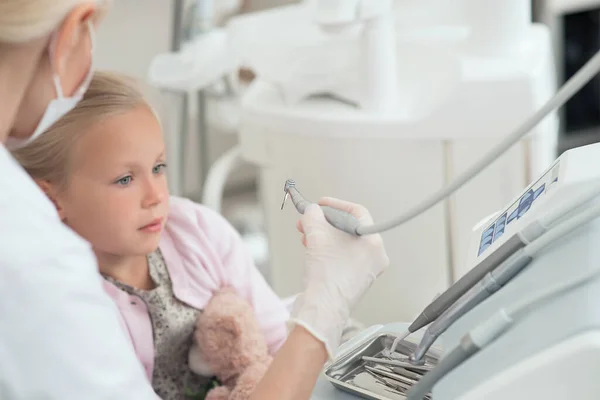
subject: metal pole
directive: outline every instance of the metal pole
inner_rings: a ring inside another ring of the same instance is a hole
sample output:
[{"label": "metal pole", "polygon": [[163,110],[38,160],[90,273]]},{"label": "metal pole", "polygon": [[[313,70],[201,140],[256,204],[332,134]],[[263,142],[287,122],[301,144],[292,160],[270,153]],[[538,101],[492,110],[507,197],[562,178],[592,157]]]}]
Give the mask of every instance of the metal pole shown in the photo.
[{"label": "metal pole", "polygon": [[197,115],[198,141],[198,152],[200,159],[200,163],[201,192],[203,192],[206,179],[210,166],[209,157],[210,151],[209,153],[208,127],[206,115],[206,90],[201,90],[197,92]]},{"label": "metal pole", "polygon": [[[204,187],[210,166],[209,153],[210,155],[209,146],[206,100],[207,98],[207,90],[200,90],[196,92],[197,104],[197,123],[198,145],[198,150],[200,173],[200,185],[201,197],[204,190]],[[197,35],[209,32],[212,28],[214,1],[211,0],[196,1],[195,18],[195,25],[193,31]]]},{"label": "metal pole", "polygon": [[[187,92],[183,92],[181,95],[181,122],[179,140],[179,148],[178,152],[179,160],[179,186],[182,196],[184,192],[186,178],[185,169],[186,153],[185,151],[188,139],[189,128],[188,101],[189,101]],[[172,25],[173,29],[172,34],[171,50],[174,52],[179,51],[184,40],[183,23],[185,0],[174,0],[173,21]]]},{"label": "metal pole", "polygon": [[171,50],[175,52],[180,50],[183,39],[183,30],[182,28],[183,20],[184,0],[174,0],[173,19],[172,27],[173,27],[172,33]]}]

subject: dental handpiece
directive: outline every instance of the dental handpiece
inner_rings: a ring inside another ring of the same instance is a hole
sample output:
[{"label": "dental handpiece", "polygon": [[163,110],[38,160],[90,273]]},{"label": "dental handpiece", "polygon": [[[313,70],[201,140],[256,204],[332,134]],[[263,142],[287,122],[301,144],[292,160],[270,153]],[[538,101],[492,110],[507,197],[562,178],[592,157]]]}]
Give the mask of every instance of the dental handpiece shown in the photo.
[{"label": "dental handpiece", "polygon": [[[359,236],[357,229],[360,225],[359,221],[351,214],[347,212],[327,206],[320,206],[323,212],[326,220],[334,227],[352,235]],[[311,203],[303,197],[301,193],[296,189],[294,180],[288,179],[285,183],[284,188],[285,196],[281,207],[282,211],[288,197],[290,197],[296,209],[300,214],[304,214],[305,210]]]},{"label": "dental handpiece", "polygon": [[442,334],[457,320],[493,294],[501,288],[525,268],[532,261],[532,256],[528,255],[524,249],[520,249],[492,271],[487,273],[482,279],[441,315],[428,327],[415,351],[409,357],[410,363],[417,363],[423,360],[426,353],[436,340]]}]

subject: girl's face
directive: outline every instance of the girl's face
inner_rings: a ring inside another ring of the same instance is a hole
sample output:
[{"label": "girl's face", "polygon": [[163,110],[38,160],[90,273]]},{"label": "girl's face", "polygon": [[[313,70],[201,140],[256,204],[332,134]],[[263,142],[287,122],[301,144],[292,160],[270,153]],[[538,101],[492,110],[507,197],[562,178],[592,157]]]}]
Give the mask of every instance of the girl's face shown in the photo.
[{"label": "girl's face", "polygon": [[118,257],[148,254],[156,249],[167,217],[169,196],[166,177],[165,147],[160,126],[152,112],[146,107],[141,106],[132,110],[111,117],[91,127],[74,145],[71,154],[70,176],[66,188],[55,195],[55,202],[60,215],[66,224],[91,243],[97,253]]}]

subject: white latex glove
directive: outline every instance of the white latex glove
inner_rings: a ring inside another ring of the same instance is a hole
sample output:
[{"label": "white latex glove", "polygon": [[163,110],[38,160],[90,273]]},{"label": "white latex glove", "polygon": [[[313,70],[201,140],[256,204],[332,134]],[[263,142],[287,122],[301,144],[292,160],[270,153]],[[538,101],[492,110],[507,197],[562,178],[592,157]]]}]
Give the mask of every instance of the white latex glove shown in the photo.
[{"label": "white latex glove", "polygon": [[[354,236],[334,228],[325,219],[321,208],[313,204],[306,209],[305,213],[298,222],[298,229],[302,234],[302,241],[306,249],[307,286],[305,291],[299,296],[294,305],[290,320],[291,328],[296,324],[300,325],[325,344],[330,360],[339,346],[343,329],[354,307],[374,281],[389,266],[389,259],[384,248],[383,241],[380,235],[367,235],[363,237]],[[357,218],[361,224],[372,224],[373,221],[368,211],[362,206],[331,198],[325,198],[318,203],[349,212]]]}]

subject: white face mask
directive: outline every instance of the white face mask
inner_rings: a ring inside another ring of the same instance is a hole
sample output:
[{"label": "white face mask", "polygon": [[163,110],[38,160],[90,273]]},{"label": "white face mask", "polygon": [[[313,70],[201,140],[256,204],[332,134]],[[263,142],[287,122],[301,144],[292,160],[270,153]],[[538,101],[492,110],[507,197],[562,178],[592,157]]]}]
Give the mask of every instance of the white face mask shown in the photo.
[{"label": "white face mask", "polygon": [[[18,139],[9,137],[6,143],[6,147],[11,150],[14,150],[30,143],[42,134],[63,116],[76,107],[83,97],[88,88],[93,75],[93,53],[95,40],[93,27],[92,23],[88,21],[88,26],[90,34],[91,48],[92,52],[90,68],[85,78],[81,84],[70,97],[64,97],[59,76],[56,74],[54,66],[52,64],[53,76],[53,81],[57,95],[55,99],[51,100],[46,109],[39,123],[31,136],[25,139]],[[56,36],[54,36],[50,45],[50,61],[53,63]]]}]

